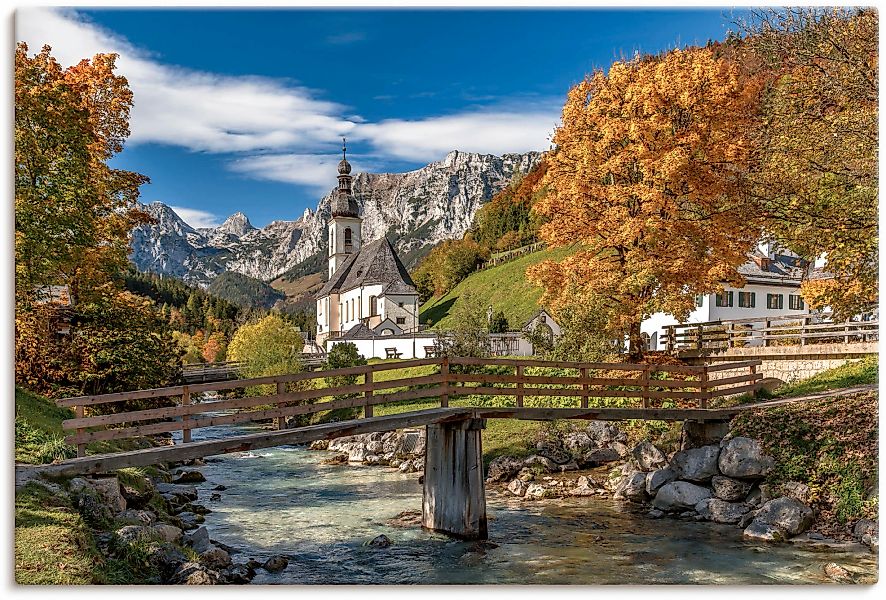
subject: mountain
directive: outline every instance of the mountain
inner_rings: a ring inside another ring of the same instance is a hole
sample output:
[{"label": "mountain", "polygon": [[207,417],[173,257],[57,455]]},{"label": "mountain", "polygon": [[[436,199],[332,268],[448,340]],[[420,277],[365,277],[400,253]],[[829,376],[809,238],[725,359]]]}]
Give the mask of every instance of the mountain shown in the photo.
[{"label": "mountain", "polygon": [[209,293],[237,305],[252,308],[263,308],[268,309],[274,306],[277,301],[285,299],[285,294],[273,288],[265,282],[256,279],[233,271],[227,271],[222,273],[213,280],[208,288]]},{"label": "mountain", "polygon": [[[363,216],[363,242],[368,243],[385,235],[393,242],[407,265],[442,240],[461,237],[471,225],[476,210],[510,182],[514,175],[527,172],[541,158],[538,152],[498,156],[452,151],[442,160],[410,172],[381,174],[361,173],[354,178],[353,190]],[[275,221],[263,228],[254,228],[244,213],[233,214],[220,227],[195,229],[185,223],[171,208],[157,201],[142,208],[157,219],[156,223],[137,227],[133,232],[131,260],[139,270],[180,277],[188,282],[206,286],[221,273],[231,271],[269,282],[302,263],[325,269],[326,226],[330,218],[330,202],[335,192],[334,188],[319,201],[316,211],[308,209],[297,221]]]}]

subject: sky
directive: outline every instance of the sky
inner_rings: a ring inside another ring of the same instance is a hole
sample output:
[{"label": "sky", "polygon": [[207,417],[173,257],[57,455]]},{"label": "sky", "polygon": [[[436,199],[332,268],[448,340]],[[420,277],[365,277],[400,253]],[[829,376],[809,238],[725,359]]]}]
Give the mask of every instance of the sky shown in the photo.
[{"label": "sky", "polygon": [[127,77],[134,94],[130,138],[112,165],[147,175],[152,181],[141,188],[141,201],[167,203],[193,227],[213,226],[240,210],[258,227],[275,220],[295,220],[335,186],[336,166],[341,157],[341,136],[348,136],[348,157],[355,172],[406,172],[443,158],[451,150],[497,154],[548,149],[568,89],[595,69],[604,69],[620,58],[724,39],[736,16],[727,8],[681,9],[480,10],[328,9],[68,9],[31,7],[17,10],[15,40],[27,42],[32,54],[46,43],[64,66],[101,52],[118,52],[118,72]]}]

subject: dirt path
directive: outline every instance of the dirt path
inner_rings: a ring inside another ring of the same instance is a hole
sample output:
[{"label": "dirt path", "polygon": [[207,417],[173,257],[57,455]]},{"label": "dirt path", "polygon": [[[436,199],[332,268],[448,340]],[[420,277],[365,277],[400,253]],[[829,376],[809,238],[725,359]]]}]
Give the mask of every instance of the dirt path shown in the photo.
[{"label": "dirt path", "polygon": [[757,403],[737,405],[731,409],[746,409],[767,408],[830,397],[851,395],[871,391],[875,391],[879,388],[877,384],[867,384],[852,387],[828,390],[802,396],[783,398]]}]

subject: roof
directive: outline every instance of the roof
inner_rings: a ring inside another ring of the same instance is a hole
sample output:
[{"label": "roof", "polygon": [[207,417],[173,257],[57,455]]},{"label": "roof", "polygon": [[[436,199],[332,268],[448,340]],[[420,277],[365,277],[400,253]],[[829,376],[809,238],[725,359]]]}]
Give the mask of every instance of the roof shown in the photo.
[{"label": "roof", "polygon": [[355,254],[349,257],[317,294],[318,299],[335,292],[341,293],[358,287],[375,284],[384,284],[382,294],[416,294],[415,285],[393,247],[387,239],[383,237],[364,246]]},{"label": "roof", "polygon": [[750,260],[738,267],[737,271],[749,281],[753,281],[765,283],[782,283],[792,285],[799,285],[802,281],[807,272],[808,262],[798,257],[784,254],[771,254],[767,256],[759,252],[749,254]]},{"label": "roof", "polygon": [[350,340],[355,339],[372,339],[380,336],[370,329],[363,323],[360,323],[353,326],[341,336],[341,339],[346,339]]}]

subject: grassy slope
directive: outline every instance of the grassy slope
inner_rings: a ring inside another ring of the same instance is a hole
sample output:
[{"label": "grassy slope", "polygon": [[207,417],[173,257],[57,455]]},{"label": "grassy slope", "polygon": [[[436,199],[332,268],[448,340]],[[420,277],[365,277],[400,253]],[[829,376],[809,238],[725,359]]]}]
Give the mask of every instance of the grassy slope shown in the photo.
[{"label": "grassy slope", "polygon": [[538,308],[538,302],[543,290],[525,279],[526,268],[545,260],[560,260],[575,250],[568,248],[552,249],[548,249],[527,255],[516,260],[473,274],[461,282],[447,294],[439,298],[431,298],[421,307],[420,320],[431,325],[446,327],[451,325],[452,314],[460,296],[470,292],[484,307],[492,305],[495,311],[503,310],[512,328],[520,328]]},{"label": "grassy slope", "polygon": [[776,460],[776,467],[766,480],[777,489],[788,481],[799,481],[809,486],[817,520],[816,528],[828,534],[841,536],[846,527],[861,517],[877,519],[878,392],[871,392],[842,396],[836,390],[865,383],[876,383],[878,374],[877,356],[826,371],[814,377],[776,390],[775,397],[793,397],[833,389],[834,395],[822,399],[747,412],[735,418],[731,426],[737,434],[761,439],[766,449]]}]

